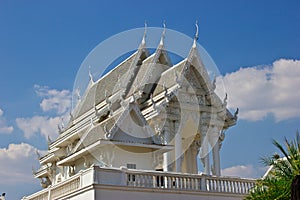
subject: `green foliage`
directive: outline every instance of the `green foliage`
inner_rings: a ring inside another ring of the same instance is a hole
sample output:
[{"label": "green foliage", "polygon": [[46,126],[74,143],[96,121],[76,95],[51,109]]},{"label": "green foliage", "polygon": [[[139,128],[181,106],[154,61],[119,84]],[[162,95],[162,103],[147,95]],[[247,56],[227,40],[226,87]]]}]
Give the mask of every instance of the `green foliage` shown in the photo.
[{"label": "green foliage", "polygon": [[279,143],[275,140],[273,140],[273,144],[277,147],[284,156],[285,157],[281,158],[277,155],[269,158],[262,158],[262,162],[267,166],[272,166],[272,169],[267,176],[257,181],[255,188],[251,192],[248,197],[245,198],[248,200],[287,200],[291,199],[291,186],[293,178],[297,175],[300,175],[300,139],[299,132],[297,132],[295,140],[289,141],[285,138],[284,140],[285,148]]}]

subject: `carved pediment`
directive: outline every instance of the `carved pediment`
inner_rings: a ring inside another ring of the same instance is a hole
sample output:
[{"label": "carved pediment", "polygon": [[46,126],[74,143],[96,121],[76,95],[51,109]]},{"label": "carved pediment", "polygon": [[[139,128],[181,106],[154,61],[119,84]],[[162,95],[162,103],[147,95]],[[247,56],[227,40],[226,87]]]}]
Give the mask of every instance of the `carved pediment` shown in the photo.
[{"label": "carved pediment", "polygon": [[136,143],[153,143],[153,139],[154,133],[141,112],[138,106],[135,102],[131,102],[133,103],[129,103],[122,113],[118,118],[112,128],[109,130],[106,129],[106,135],[105,135],[107,139],[115,141],[120,141]]}]

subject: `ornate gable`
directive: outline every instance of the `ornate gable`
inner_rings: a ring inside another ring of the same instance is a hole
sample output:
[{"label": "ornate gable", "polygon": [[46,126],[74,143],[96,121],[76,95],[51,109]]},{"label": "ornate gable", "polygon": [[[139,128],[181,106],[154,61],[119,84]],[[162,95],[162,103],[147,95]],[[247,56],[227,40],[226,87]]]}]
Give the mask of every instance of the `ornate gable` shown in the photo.
[{"label": "ornate gable", "polygon": [[131,91],[128,95],[128,96],[135,92],[137,89],[140,95],[139,102],[143,102],[150,98],[150,94],[154,91],[157,84],[160,78],[162,73],[172,67],[172,63],[166,50],[164,45],[164,41],[165,29],[164,31],[161,40],[154,54],[150,56],[149,60],[146,61],[148,62],[143,62],[143,64],[140,71],[142,71],[136,77],[134,86],[131,90]]},{"label": "ornate gable", "polygon": [[141,112],[138,106],[135,102],[130,102],[126,107],[122,113],[117,119],[113,126],[112,125],[111,129],[104,128],[105,132],[105,138],[112,141],[119,141],[135,143],[154,144],[154,138],[153,140],[154,133],[153,131],[148,124]]}]

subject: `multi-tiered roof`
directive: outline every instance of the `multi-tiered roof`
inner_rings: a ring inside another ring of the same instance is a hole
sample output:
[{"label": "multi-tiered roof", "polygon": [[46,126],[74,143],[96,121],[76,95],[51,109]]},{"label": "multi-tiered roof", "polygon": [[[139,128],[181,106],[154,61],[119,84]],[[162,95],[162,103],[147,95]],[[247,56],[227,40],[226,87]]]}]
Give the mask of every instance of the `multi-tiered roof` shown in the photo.
[{"label": "multi-tiered roof", "polygon": [[[206,136],[212,146],[208,130],[204,131],[203,126],[218,128],[217,143],[222,142],[223,131],[236,123],[236,114],[234,117],[226,108],[226,100],[222,101],[215,93],[215,82],[211,80],[197,50],[197,33],[188,56],[177,64],[173,65],[164,44],[165,28],[162,37],[156,50],[151,56],[146,46],[145,34],[137,50],[125,60],[104,76],[95,81],[91,75],[89,84],[84,94],[73,111],[68,125],[64,130],[60,130],[59,138],[49,144],[49,149],[46,155],[40,158],[41,168],[35,173],[35,177],[41,179],[44,187],[58,183],[72,176],[81,170],[96,164],[107,167],[133,166],[142,169],[153,169],[164,168],[164,170],[179,171],[194,173],[198,171],[196,159],[199,150],[203,146]],[[189,116],[185,119],[182,114],[185,110],[192,116],[199,116],[199,122],[196,122],[195,131],[188,133],[190,129],[180,127],[189,122]],[[175,140],[176,132],[180,132],[180,139]],[[183,148],[186,141],[190,141],[187,147]],[[176,155],[183,155],[178,162]],[[210,173],[210,166],[206,166],[206,170]],[[220,167],[216,164],[217,172]],[[189,153],[185,154],[186,149]],[[171,161],[166,164],[167,160]]]}]

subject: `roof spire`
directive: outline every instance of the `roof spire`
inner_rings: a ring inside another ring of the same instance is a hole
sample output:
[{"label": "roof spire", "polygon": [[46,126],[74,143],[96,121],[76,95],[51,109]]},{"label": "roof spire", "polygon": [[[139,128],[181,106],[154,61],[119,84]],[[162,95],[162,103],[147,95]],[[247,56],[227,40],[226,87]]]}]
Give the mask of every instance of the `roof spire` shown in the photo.
[{"label": "roof spire", "polygon": [[196,32],[194,38],[193,48],[196,48],[196,46],[198,38],[198,30],[199,32],[198,28],[199,30],[198,25],[197,19],[195,25],[196,27]]},{"label": "roof spire", "polygon": [[164,44],[164,40],[166,31],[166,23],[164,19],[163,25],[163,29],[164,27],[163,31],[160,42],[160,45],[163,45]]},{"label": "roof spire", "polygon": [[77,98],[78,101],[82,100],[81,99],[80,88],[78,86],[77,89],[75,91]]},{"label": "roof spire", "polygon": [[89,66],[89,74],[90,80],[93,84],[94,83],[92,74],[91,73],[91,66]]},{"label": "roof spire", "polygon": [[147,30],[147,23],[145,20],[144,27],[144,33],[142,41],[142,44],[145,44],[146,43],[145,38],[146,40]]}]

